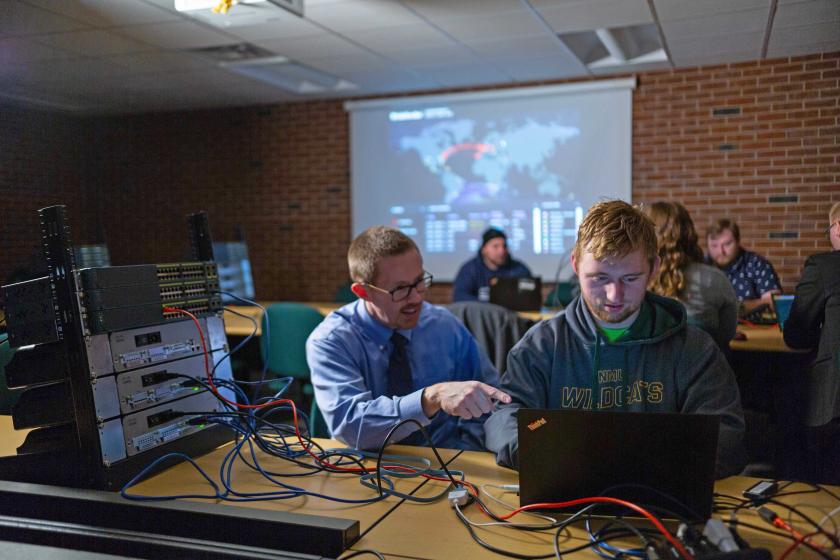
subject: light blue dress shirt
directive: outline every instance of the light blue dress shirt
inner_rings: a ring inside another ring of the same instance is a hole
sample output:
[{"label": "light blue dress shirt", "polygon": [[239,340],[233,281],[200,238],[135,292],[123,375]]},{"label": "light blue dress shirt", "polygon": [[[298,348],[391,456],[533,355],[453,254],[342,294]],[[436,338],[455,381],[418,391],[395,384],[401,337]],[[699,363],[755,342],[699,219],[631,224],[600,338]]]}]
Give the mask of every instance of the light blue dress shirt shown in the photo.
[{"label": "light blue dress shirt", "polygon": [[[423,388],[440,382],[477,380],[496,387],[500,383],[498,373],[467,329],[447,310],[424,302],[417,326],[413,329],[397,331],[409,340],[407,347],[413,380],[412,392],[404,396],[387,395],[387,370],[392,347],[390,338],[394,330],[382,324],[368,313],[363,300],[358,300],[331,313],[311,334],[306,345],[307,359],[318,405],[333,436],[350,446],[359,449],[378,449],[390,429],[401,420],[414,419],[426,428],[436,446],[465,449],[483,449],[483,421],[488,415],[478,419],[464,420],[439,411],[431,420],[423,412],[421,399]],[[410,423],[400,428],[390,441],[419,445],[426,443],[416,424]]]}]

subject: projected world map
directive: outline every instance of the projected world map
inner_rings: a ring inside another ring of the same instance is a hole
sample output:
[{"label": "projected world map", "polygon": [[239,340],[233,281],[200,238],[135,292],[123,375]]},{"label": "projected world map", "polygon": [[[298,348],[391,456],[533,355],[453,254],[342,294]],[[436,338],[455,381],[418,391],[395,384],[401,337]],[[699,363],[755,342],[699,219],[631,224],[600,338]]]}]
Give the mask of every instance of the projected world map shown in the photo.
[{"label": "projected world map", "polygon": [[546,163],[564,143],[580,135],[580,128],[553,122],[538,122],[530,118],[523,120],[488,121],[479,125],[472,119],[444,120],[423,128],[418,134],[400,137],[399,147],[404,152],[415,151],[425,168],[438,178],[443,188],[444,196],[440,203],[458,205],[473,205],[514,199],[527,193],[549,198],[560,197],[567,182],[566,178],[550,169]]}]

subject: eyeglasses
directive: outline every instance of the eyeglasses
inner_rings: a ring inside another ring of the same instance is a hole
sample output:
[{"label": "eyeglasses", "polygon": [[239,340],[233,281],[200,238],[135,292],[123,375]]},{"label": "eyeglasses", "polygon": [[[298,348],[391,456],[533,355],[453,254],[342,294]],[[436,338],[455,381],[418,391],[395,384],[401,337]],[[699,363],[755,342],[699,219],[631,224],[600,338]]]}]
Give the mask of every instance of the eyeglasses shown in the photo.
[{"label": "eyeglasses", "polygon": [[386,290],[369,283],[364,284],[367,286],[382,292],[390,294],[393,302],[399,302],[407,299],[410,295],[412,290],[416,290],[418,294],[424,293],[428,287],[432,285],[433,278],[432,274],[424,271],[424,276],[416,282],[410,285],[404,286],[400,286],[391,290]]}]

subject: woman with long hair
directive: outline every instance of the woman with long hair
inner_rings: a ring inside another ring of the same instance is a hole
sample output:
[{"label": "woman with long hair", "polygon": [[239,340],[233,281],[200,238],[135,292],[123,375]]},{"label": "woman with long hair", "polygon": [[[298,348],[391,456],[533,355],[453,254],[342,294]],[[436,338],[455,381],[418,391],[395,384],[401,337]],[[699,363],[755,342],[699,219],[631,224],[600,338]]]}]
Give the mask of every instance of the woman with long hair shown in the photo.
[{"label": "woman with long hair", "polygon": [[692,219],[684,206],[676,202],[658,202],[646,207],[646,212],[656,225],[659,253],[661,264],[658,274],[650,279],[649,289],[658,294],[680,300],[687,310],[688,322],[708,332],[724,352],[728,352],[729,342],[735,335],[738,303],[733,288],[725,275],[714,267],[703,264],[703,255]]}]

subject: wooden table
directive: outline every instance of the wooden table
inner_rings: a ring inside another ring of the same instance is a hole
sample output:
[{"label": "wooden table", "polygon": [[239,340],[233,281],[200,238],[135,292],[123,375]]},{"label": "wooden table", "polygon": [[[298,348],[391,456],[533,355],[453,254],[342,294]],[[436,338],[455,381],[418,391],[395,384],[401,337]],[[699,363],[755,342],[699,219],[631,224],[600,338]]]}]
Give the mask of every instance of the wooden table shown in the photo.
[{"label": "wooden table", "polygon": [[[445,500],[430,505],[404,504],[393,514],[387,517],[352,546],[353,550],[374,549],[388,556],[434,560],[447,558],[476,559],[482,558],[493,559],[500,557],[476,545]],[[476,528],[482,539],[495,546],[525,554],[547,554],[552,552],[553,532],[523,532],[500,527]],[[518,484],[518,473],[495,465],[493,457],[490,453],[464,451],[448,467],[465,471],[468,480],[475,484]],[[787,503],[802,508],[810,516],[819,520],[832,508],[840,505],[827,494],[822,492],[781,498]],[[742,527],[739,532],[752,546],[768,548],[777,558],[793,541]],[[715,492],[740,497],[742,492],[760,480],[747,477],[729,477],[716,483]],[[583,544],[588,537],[579,524],[565,531],[561,539],[561,548],[568,548]],[[746,509],[738,512],[738,520],[771,529],[754,510]],[[478,522],[489,521],[475,506],[469,506],[466,511],[468,517]],[[514,493],[501,496],[509,503],[518,506],[518,498]],[[784,491],[813,489],[809,485],[794,484]],[[595,558],[589,549],[569,557]],[[791,558],[810,558],[816,555],[802,552]],[[784,519],[788,512],[776,506],[775,511]],[[491,508],[498,513],[505,513],[504,509],[491,503]],[[523,515],[518,522],[534,522]],[[627,541],[626,546],[637,546],[639,542]]]},{"label": "wooden table", "polygon": [[[359,520],[362,536],[350,550],[375,549],[390,558],[403,558],[435,560],[454,558],[463,559],[498,558],[472,541],[446,500],[422,504],[391,498],[371,504],[348,505],[310,497],[235,505]],[[518,484],[518,473],[498,466],[490,453],[449,450],[441,450],[449,469],[464,470],[469,481],[475,484]],[[133,491],[146,495],[207,491],[206,485],[189,465],[181,464],[140,483]],[[522,532],[500,527],[478,529],[482,538],[494,545],[526,554],[550,553],[553,532]],[[292,484],[314,491],[351,499],[372,497],[372,491],[362,486],[354,475],[319,474],[292,480]],[[839,506],[828,494],[820,492],[781,498],[786,502],[804,509],[812,518],[821,519],[829,509]],[[788,547],[791,541],[742,527],[739,532],[751,545],[769,548],[776,558]],[[274,486],[240,463],[235,469],[233,477],[242,491],[267,491]],[[429,497],[446,487],[446,483],[413,478],[396,481],[398,489]],[[736,496],[759,480],[745,477],[730,477],[716,483],[716,492]],[[565,548],[584,544],[588,537],[581,527],[576,526],[564,531],[560,544]],[[198,463],[214,477],[222,456],[229,448],[225,446],[199,459]],[[392,446],[388,453],[434,458],[428,449],[404,446]],[[738,520],[770,528],[753,510],[746,509],[738,513]],[[266,465],[282,472],[292,472],[297,468],[279,459],[266,459]],[[487,521],[473,505],[466,510],[469,517],[477,521]],[[808,490],[810,486],[795,484],[785,490]],[[341,446],[333,440],[317,440],[324,446]],[[590,558],[593,554],[587,550],[572,557]],[[515,505],[517,497],[509,493],[503,497]],[[776,511],[784,518],[788,514],[777,506]],[[811,557],[799,553],[795,558]],[[500,506],[493,506],[496,511],[502,512]],[[629,540],[628,547],[637,544]]]},{"label": "wooden table", "polygon": [[[290,499],[250,502],[223,502],[229,505],[358,520],[362,534],[389,514],[403,501],[394,497],[368,504],[347,504],[314,497],[298,497]],[[209,485],[192,466],[186,463],[182,463],[140,483],[131,489],[132,493],[146,495],[168,495],[190,493],[207,493],[211,491]],[[310,491],[353,500],[368,499],[376,496],[376,492],[362,485],[355,474],[322,473],[307,476],[281,479],[286,483]],[[238,460],[233,468],[232,478],[235,489],[244,492],[269,492],[281,489]],[[424,484],[425,479],[418,478],[394,479],[397,491],[429,497],[438,489]],[[218,471],[223,457],[230,449],[230,443],[196,460],[218,485]],[[290,462],[258,452],[260,463],[264,469],[287,474],[306,472]],[[393,446],[387,453],[430,458],[434,464],[434,455],[429,449],[411,446]],[[325,448],[344,448],[343,444],[335,440],[318,439],[317,442]],[[460,452],[456,450],[440,450],[444,461],[451,461]],[[370,460],[369,465],[374,466],[375,462]]]},{"label": "wooden table", "polygon": [[[340,503],[312,497],[300,497],[287,500],[241,503],[228,503],[233,506],[276,510],[359,520],[362,538],[351,546],[351,551],[374,549],[392,559],[440,560],[445,559],[494,559],[498,556],[482,548],[471,539],[445,499],[429,504],[420,504],[391,497],[382,501],[361,505]],[[464,470],[469,481],[475,484],[518,484],[518,473],[498,466],[490,453],[450,450],[440,450],[450,469]],[[208,492],[209,486],[189,464],[182,463],[139,483],[131,492],[149,496],[154,495]],[[361,485],[356,476],[330,473],[317,474],[285,480],[291,484],[312,491],[350,499],[361,499],[373,497],[375,492]],[[553,533],[515,531],[501,527],[477,529],[483,539],[497,546],[527,554],[543,554],[551,552]],[[801,509],[818,521],[830,510],[840,505],[827,494],[821,492],[796,495],[780,499]],[[270,491],[278,489],[239,461],[233,468],[232,478],[237,490],[249,492]],[[769,548],[776,558],[791,544],[790,540],[742,527],[739,532],[752,546]],[[394,479],[399,490],[427,498],[445,488],[445,483],[418,478]],[[717,482],[715,492],[736,496],[759,480],[745,477],[731,477]],[[13,431],[10,416],[0,416],[0,438],[6,451],[13,451],[27,431]],[[219,464],[231,446],[226,444],[196,461],[217,483]],[[287,473],[300,472],[299,466],[259,453],[265,468]],[[576,525],[561,536],[561,547],[566,548],[586,543],[587,534]],[[434,456],[428,448],[392,445],[388,453],[430,458],[434,465]],[[769,528],[754,510],[744,509],[737,515],[740,521]],[[473,505],[466,510],[469,519],[487,521]],[[316,440],[326,448],[343,446],[335,440]],[[795,483],[784,491],[810,490],[810,486]],[[815,556],[806,550],[794,554],[790,558],[810,558]],[[592,558],[592,551],[586,550],[569,557]],[[501,496],[514,506],[519,501],[514,494]],[[787,511],[771,505],[782,518],[787,518]],[[503,512],[499,506],[491,505],[496,512]],[[636,546],[635,542],[627,541],[626,546]]]},{"label": "wooden table", "polygon": [[[233,313],[227,312],[224,314],[225,330],[228,336],[248,336],[254,332],[254,324],[249,320]],[[257,324],[257,328],[255,336],[261,336],[261,332],[262,310],[258,307],[253,306],[231,305],[225,307],[251,318],[255,320]],[[328,302],[299,302],[312,307],[325,316],[334,310],[342,306],[342,303]],[[266,307],[277,302],[260,302],[260,304]]]},{"label": "wooden table", "polygon": [[5,456],[16,455],[17,449],[23,442],[27,434],[31,431],[30,429],[18,430],[14,429],[11,415],[0,415],[0,456]]},{"label": "wooden table", "polygon": [[529,319],[533,321],[539,321],[549,319],[555,316],[560,310],[542,310],[538,311],[517,311],[518,315],[524,318]]},{"label": "wooden table", "polygon": [[[225,329],[228,336],[248,336],[254,332],[254,325],[247,319],[226,311],[224,315]],[[255,336],[261,336],[262,309],[254,306],[228,305],[225,307],[230,309],[257,321],[257,330]],[[325,316],[343,305],[343,303],[327,302],[299,302],[312,307]],[[557,311],[541,311],[527,312],[518,312],[520,316],[536,321],[552,318]],[[264,306],[268,306],[276,302],[259,302]]]},{"label": "wooden table", "polygon": [[777,325],[757,326],[759,325],[738,325],[737,331],[747,336],[745,340],[733,339],[730,343],[730,347],[733,351],[752,352],[768,352],[799,353],[808,351],[790,349],[785,343],[782,332]]}]

